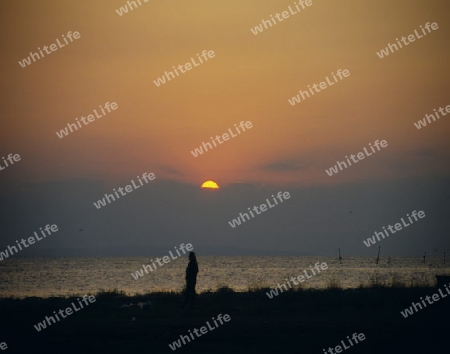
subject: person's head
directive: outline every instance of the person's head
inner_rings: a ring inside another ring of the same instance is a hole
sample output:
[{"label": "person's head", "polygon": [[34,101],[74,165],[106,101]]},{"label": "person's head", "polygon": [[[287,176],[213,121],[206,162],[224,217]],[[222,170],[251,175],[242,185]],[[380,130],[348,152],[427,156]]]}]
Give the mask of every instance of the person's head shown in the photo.
[{"label": "person's head", "polygon": [[189,255],[189,260],[194,262],[198,262],[196,260],[196,257],[195,252],[190,252]]}]

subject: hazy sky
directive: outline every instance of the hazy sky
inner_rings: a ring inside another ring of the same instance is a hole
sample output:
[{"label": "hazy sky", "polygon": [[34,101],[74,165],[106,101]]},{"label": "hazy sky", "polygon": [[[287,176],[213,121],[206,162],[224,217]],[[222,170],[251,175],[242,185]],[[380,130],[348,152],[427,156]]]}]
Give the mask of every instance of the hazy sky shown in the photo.
[{"label": "hazy sky", "polygon": [[[278,252],[332,254],[340,247],[352,254],[374,254],[376,246],[368,249],[361,241],[414,210],[425,210],[426,218],[379,243],[393,255],[414,255],[435,248],[450,251],[448,236],[449,183],[449,121],[445,117],[419,130],[412,124],[438,108],[450,105],[450,91],[448,3],[443,0],[419,1],[313,0],[313,5],[254,36],[250,29],[294,4],[288,0],[203,1],[177,2],[150,0],[121,17],[115,11],[127,1],[5,1],[0,4],[2,58],[1,62],[0,157],[18,153],[22,160],[0,171],[2,219],[0,251],[19,238],[28,237],[42,225],[56,223],[61,227],[58,235],[41,242],[26,252],[59,248],[81,249],[80,254],[101,254],[103,248],[116,249],[115,254],[142,254],[191,242],[199,251],[229,254],[233,248],[258,250],[263,253]],[[227,222],[279,190],[291,192],[290,200],[232,230]],[[92,204],[114,188],[123,187],[143,172],[154,172],[156,180],[98,211]],[[388,147],[330,178],[324,171],[346,155],[358,153],[377,139],[388,141]],[[242,121],[252,121],[253,128],[198,157],[193,157],[190,151]],[[293,107],[287,100],[339,69],[348,69],[350,76]],[[59,140],[55,133],[107,102],[117,102],[118,109]],[[437,22],[440,28],[382,59],[375,54],[397,38],[412,34],[427,22]],[[159,87],[152,82],[177,65],[184,64],[204,50],[214,50],[215,57]],[[17,62],[70,32],[78,31],[82,37],[23,68]],[[209,178],[221,185],[221,191],[201,191],[199,185]]]}]

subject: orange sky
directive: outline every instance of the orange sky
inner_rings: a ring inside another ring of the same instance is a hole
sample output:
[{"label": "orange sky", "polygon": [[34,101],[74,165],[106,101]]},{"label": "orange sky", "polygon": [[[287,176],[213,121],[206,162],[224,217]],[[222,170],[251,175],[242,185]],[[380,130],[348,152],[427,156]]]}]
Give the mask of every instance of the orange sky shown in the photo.
[{"label": "orange sky", "polygon": [[[358,180],[389,179],[420,175],[430,176],[448,173],[449,123],[444,118],[419,131],[412,124],[437,107],[450,104],[449,33],[446,5],[443,1],[314,1],[312,6],[255,36],[249,30],[271,15],[286,10],[294,1],[199,1],[183,2],[151,1],[120,17],[115,10],[127,2],[114,0],[93,2],[49,1],[42,3],[3,1],[0,6],[2,61],[1,154],[20,153],[22,161],[2,172],[11,180],[34,181],[87,178],[114,184],[146,172],[154,172],[158,178],[200,185],[205,179],[214,179],[221,185],[237,182],[272,184],[331,184]],[[357,153],[377,139],[388,141],[389,147],[332,178],[323,172],[350,153]],[[252,122],[254,128],[195,159],[189,152],[212,136],[224,133],[242,120]],[[410,34],[427,22],[437,22],[440,29],[383,59],[374,54],[397,37]],[[60,140],[54,133],[108,101],[118,103],[119,109]],[[215,58],[159,87],[152,82],[174,65],[183,64],[205,49],[215,51]],[[287,101],[309,85],[320,82],[336,69],[349,69],[349,77],[293,107]],[[80,31],[81,38],[24,68],[17,62],[44,45],[49,45],[69,31]]]}]

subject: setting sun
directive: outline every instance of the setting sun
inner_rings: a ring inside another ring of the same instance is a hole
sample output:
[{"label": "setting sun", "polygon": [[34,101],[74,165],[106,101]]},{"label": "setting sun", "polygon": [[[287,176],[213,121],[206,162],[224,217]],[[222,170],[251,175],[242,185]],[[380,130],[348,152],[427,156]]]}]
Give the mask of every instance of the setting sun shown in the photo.
[{"label": "setting sun", "polygon": [[207,180],[209,181],[205,181],[201,186],[201,188],[210,189],[219,189],[219,187],[217,183],[211,180]]}]

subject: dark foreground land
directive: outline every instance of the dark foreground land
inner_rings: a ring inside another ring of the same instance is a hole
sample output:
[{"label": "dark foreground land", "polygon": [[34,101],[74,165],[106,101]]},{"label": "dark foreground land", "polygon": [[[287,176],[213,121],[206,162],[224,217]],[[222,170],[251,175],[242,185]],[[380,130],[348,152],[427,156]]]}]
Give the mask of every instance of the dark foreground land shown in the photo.
[{"label": "dark foreground land", "polygon": [[[4,353],[173,353],[168,345],[189,331],[204,326],[219,314],[230,314],[231,320],[174,351],[184,353],[323,353],[322,349],[336,346],[354,333],[364,333],[366,340],[342,353],[449,353],[450,323],[448,319],[450,307],[450,296],[430,305],[406,319],[399,313],[414,302],[419,302],[421,298],[438,292],[435,288],[366,288],[349,290],[311,290],[285,292],[269,300],[264,291],[234,293],[225,289],[215,293],[205,293],[198,296],[196,308],[180,308],[180,294],[162,293],[128,297],[116,292],[96,294],[96,302],[39,332],[33,326],[56,311],[67,308],[76,298],[24,299],[0,299],[0,342],[6,342],[8,346]],[[120,308],[124,304],[135,303],[148,300],[153,303],[153,308],[142,310],[138,307]]]}]

